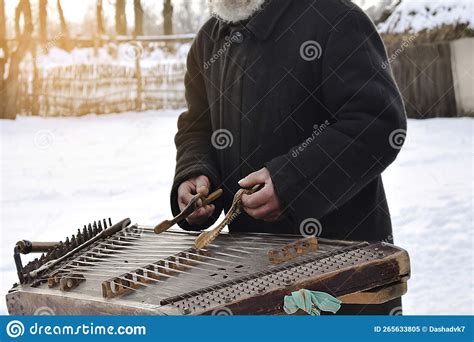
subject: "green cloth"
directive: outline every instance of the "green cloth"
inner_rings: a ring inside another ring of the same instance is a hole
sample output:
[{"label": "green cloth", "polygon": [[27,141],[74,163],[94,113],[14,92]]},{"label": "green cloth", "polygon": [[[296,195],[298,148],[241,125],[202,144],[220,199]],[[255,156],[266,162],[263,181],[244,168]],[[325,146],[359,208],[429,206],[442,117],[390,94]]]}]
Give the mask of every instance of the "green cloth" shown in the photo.
[{"label": "green cloth", "polygon": [[306,290],[307,289],[303,289],[291,293],[291,295],[284,297],[284,311],[288,314],[293,314],[300,309],[306,312],[311,315],[320,315],[320,311],[325,311],[335,313],[340,309],[342,302],[336,298],[326,293],[322,292]]}]

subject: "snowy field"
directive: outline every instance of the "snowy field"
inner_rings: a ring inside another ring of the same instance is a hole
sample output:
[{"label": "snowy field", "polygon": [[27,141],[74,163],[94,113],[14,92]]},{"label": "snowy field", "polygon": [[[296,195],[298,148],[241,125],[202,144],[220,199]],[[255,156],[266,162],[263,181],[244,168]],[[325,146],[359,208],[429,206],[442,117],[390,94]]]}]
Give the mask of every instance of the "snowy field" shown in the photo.
[{"label": "snowy field", "polygon": [[[87,222],[109,216],[115,221],[130,216],[134,222],[152,225],[169,216],[169,190],[174,170],[174,153],[173,138],[176,128],[177,111],[160,111],[74,118],[42,118],[20,117],[15,121],[0,121],[1,141],[1,200],[0,213],[1,219],[0,290],[2,297],[16,280],[12,252],[15,242],[20,239],[41,240],[56,240],[65,237]],[[472,204],[473,184],[472,177],[473,119],[434,119],[423,121],[409,121],[409,133],[405,147],[397,161],[384,175],[386,190],[393,218],[396,243],[409,251],[412,263],[412,277],[409,283],[409,292],[404,298],[405,314],[473,314],[473,217]],[[0,313],[7,313],[3,299],[0,303]]]}]

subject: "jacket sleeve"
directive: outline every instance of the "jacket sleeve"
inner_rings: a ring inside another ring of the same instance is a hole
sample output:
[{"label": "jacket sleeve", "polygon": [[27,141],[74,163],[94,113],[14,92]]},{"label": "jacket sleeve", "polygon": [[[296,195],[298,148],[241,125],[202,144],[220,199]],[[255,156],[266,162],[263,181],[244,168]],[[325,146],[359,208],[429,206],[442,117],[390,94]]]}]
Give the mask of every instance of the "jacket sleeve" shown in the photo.
[{"label": "jacket sleeve", "polygon": [[[175,143],[177,151],[175,176],[171,192],[171,207],[173,215],[176,216],[180,211],[177,200],[177,189],[182,182],[196,176],[203,175],[207,176],[211,183],[211,192],[220,184],[220,176],[211,142],[212,130],[209,105],[201,69],[201,65],[198,60],[196,39],[191,48],[187,58],[187,69],[185,77],[185,96],[188,109],[179,116],[178,123],[178,131],[175,137]],[[222,210],[222,205],[220,201],[215,202],[216,209],[212,217],[206,222],[198,226],[193,226],[184,221],[179,225],[184,229],[189,230],[197,230],[206,229],[214,223]]]},{"label": "jacket sleeve", "polygon": [[[277,195],[291,213],[296,200],[305,190],[310,189],[315,218],[321,218],[343,205],[379,175],[390,164],[394,161],[401,147],[400,142],[406,134],[406,118],[403,101],[393,78],[390,68],[385,65],[387,60],[385,48],[372,22],[362,11],[356,10],[345,14],[338,19],[323,49],[323,57],[310,63],[322,63],[322,73],[320,89],[323,104],[332,119],[326,129],[313,137],[311,142],[303,136],[301,145],[295,146],[285,155],[279,156],[266,164],[276,188]],[[307,113],[317,120],[317,113]]]}]

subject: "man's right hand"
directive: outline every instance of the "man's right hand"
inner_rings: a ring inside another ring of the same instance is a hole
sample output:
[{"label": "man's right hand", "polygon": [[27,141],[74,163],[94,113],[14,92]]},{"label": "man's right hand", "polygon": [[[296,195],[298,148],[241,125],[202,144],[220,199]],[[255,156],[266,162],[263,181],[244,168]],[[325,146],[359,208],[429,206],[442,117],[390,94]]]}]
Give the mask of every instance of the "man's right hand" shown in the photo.
[{"label": "man's right hand", "polygon": [[[205,196],[209,195],[210,187],[210,182],[207,176],[202,175],[197,177],[190,179],[180,184],[178,188],[178,204],[181,211],[187,206],[190,201],[195,195],[199,193]],[[208,220],[213,213],[215,209],[214,205],[211,204],[199,209],[192,214],[188,216],[186,220],[190,225],[195,225],[201,224]]]}]

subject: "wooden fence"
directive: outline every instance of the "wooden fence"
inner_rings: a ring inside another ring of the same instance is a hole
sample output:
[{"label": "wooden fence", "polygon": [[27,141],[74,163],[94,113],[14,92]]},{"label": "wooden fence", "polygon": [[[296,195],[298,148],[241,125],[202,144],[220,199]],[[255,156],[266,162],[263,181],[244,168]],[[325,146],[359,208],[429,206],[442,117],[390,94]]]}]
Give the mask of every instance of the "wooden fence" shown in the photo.
[{"label": "wooden fence", "polygon": [[138,60],[135,66],[94,64],[86,65],[74,65],[40,68],[35,71],[25,69],[21,71],[17,100],[20,114],[27,115],[54,116],[78,116],[90,113],[100,114],[129,111],[140,111],[152,109],[171,109],[184,107],[184,85],[185,61],[163,61],[149,68],[142,68]]},{"label": "wooden fence", "polygon": [[391,57],[391,64],[395,78],[405,101],[408,117],[415,118],[450,117],[457,116],[456,99],[452,68],[450,45],[449,41],[440,43],[427,43],[417,44],[406,47],[402,47],[398,44],[388,45],[388,52]]}]

